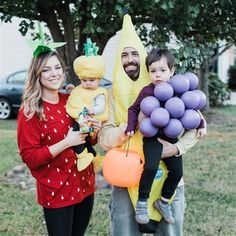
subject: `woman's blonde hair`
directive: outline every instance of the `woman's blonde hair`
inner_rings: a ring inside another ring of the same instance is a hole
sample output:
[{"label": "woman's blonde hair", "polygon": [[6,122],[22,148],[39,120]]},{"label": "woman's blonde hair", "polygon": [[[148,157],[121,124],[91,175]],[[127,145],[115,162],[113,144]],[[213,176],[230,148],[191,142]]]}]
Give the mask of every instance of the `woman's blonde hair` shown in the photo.
[{"label": "woman's blonde hair", "polygon": [[29,69],[28,74],[28,76],[22,98],[22,102],[21,106],[24,112],[25,116],[29,119],[31,119],[34,115],[35,114],[41,119],[45,120],[44,113],[43,115],[42,96],[42,86],[40,82],[40,77],[43,70],[49,58],[53,56],[56,56],[60,62],[64,72],[64,64],[61,59],[57,52],[53,51],[50,52],[42,53],[32,59]]}]

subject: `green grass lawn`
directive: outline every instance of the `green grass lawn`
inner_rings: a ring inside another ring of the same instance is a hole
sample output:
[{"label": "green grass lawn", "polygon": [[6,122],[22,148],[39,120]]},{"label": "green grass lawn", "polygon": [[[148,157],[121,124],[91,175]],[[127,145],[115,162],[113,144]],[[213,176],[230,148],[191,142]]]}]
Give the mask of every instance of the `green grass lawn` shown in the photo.
[{"label": "green grass lawn", "polygon": [[[203,236],[217,235],[232,236],[236,235],[236,153],[236,105],[223,108],[217,109],[212,109],[204,115],[209,121],[207,137],[201,141],[184,156],[184,174],[187,206],[185,215],[184,236]],[[37,205],[34,192],[25,192],[13,186],[6,184],[4,175],[15,166],[22,163],[19,157],[16,142],[16,120],[11,120],[7,121],[0,121],[0,208],[0,236],[39,236],[46,235],[46,231],[42,213],[41,207]],[[96,192],[95,204],[92,218],[86,235],[91,236],[99,235],[103,236],[110,235],[109,225],[110,223],[109,214],[110,190],[100,190]]]}]

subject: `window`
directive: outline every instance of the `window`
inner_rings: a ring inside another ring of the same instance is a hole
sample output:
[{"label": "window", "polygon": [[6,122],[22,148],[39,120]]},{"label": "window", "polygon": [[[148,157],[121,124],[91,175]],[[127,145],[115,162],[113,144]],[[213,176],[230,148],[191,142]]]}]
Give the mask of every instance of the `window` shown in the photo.
[{"label": "window", "polygon": [[9,77],[8,79],[8,83],[13,84],[24,84],[25,81],[27,77],[27,72],[25,71],[19,71],[21,72],[17,72]]}]

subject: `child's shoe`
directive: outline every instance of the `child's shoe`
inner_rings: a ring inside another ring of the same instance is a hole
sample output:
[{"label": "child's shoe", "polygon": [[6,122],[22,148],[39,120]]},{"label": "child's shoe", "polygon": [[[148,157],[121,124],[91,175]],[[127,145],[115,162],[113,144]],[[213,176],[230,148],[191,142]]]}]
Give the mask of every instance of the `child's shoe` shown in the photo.
[{"label": "child's shoe", "polygon": [[148,213],[147,208],[147,202],[145,201],[146,202],[141,201],[137,201],[136,207],[135,210],[135,214],[136,212],[135,217],[136,221],[141,224],[147,224],[149,221]]},{"label": "child's shoe", "polygon": [[94,157],[92,153],[88,153],[87,148],[85,148],[83,152],[79,154],[76,154],[77,158],[77,169],[79,172],[87,168],[94,159]]},{"label": "child's shoe", "polygon": [[174,224],[175,222],[171,208],[169,204],[168,203],[166,204],[162,203],[162,201],[161,200],[157,200],[154,204],[154,207],[161,213],[165,220],[169,223]]}]

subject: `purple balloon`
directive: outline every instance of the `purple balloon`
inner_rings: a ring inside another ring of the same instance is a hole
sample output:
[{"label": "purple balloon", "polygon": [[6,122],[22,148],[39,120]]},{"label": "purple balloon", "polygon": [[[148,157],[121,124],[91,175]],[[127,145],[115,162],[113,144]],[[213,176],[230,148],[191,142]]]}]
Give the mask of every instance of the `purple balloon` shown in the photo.
[{"label": "purple balloon", "polygon": [[194,110],[190,109],[187,109],[184,113],[184,114],[180,119],[181,122],[184,128],[190,130],[190,129],[194,129],[198,127],[200,123],[201,119],[201,118],[198,112]]},{"label": "purple balloon", "polygon": [[178,137],[183,131],[184,128],[183,127],[182,123],[177,119],[172,118],[167,125],[163,130],[164,133],[167,137],[174,138]]},{"label": "purple balloon", "polygon": [[200,101],[198,107],[196,109],[200,110],[204,108],[206,105],[207,99],[205,93],[200,90],[194,90],[194,91],[199,97]]},{"label": "purple balloon", "polygon": [[188,91],[183,94],[182,93],[181,100],[184,102],[186,110],[187,109],[197,109],[198,105],[199,107],[200,100],[199,96],[195,93],[197,92],[192,91]]},{"label": "purple balloon", "polygon": [[147,137],[151,137],[155,136],[158,132],[158,128],[153,125],[150,118],[145,118],[140,122],[139,126],[139,130],[143,135],[143,136]]},{"label": "purple balloon", "polygon": [[160,103],[157,99],[157,98],[153,96],[149,96],[145,98],[144,98],[141,103],[140,106],[141,110],[146,116],[150,116],[153,110],[156,108],[160,107]]},{"label": "purple balloon", "polygon": [[190,85],[189,90],[191,91],[197,89],[199,83],[199,79],[198,78],[196,74],[195,76],[195,74],[191,72],[188,72],[184,74],[185,78],[187,78],[189,81]]},{"label": "purple balloon", "polygon": [[168,111],[164,108],[160,107],[161,108],[156,108],[151,114],[151,120],[152,124],[160,128],[160,127],[164,127],[168,124],[170,117],[170,115]]},{"label": "purple balloon", "polygon": [[178,75],[173,76],[170,81],[170,83],[173,88],[175,93],[177,94],[181,94],[189,90],[190,84],[188,79],[186,79],[184,75],[176,74]]},{"label": "purple balloon", "polygon": [[156,98],[160,101],[166,101],[173,96],[174,92],[173,88],[172,87],[169,83],[163,82],[161,82],[155,86],[154,90],[154,94]]},{"label": "purple balloon", "polygon": [[168,99],[166,103],[165,104],[165,109],[169,112],[171,117],[173,118],[177,118],[181,117],[184,113],[185,109],[185,106],[183,102],[180,98],[176,97],[175,97]]}]

